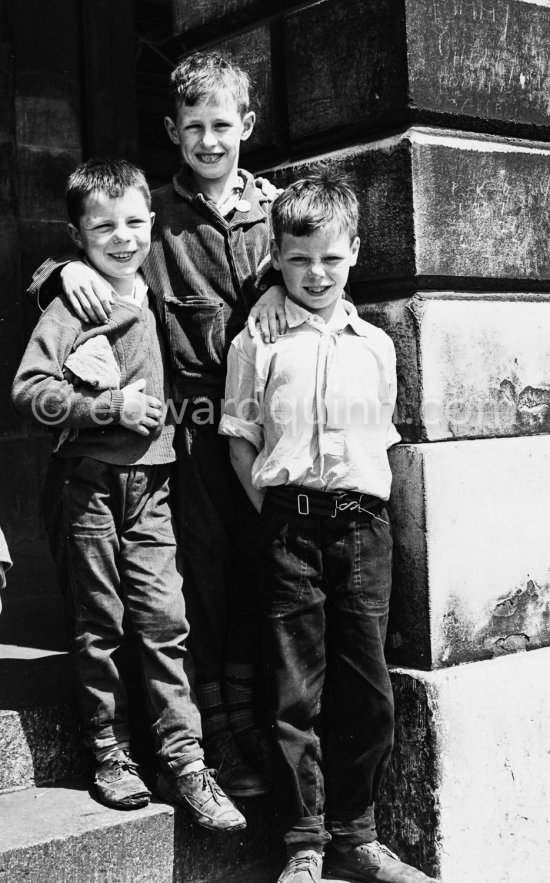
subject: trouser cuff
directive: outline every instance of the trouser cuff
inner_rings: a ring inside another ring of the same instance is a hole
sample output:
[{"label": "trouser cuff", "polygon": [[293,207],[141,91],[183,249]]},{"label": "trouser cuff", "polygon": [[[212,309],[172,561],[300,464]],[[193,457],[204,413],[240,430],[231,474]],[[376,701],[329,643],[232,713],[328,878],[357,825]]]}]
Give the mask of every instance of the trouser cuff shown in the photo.
[{"label": "trouser cuff", "polygon": [[374,816],[374,806],[370,806],[364,814],[359,817],[350,813],[336,813],[327,818],[327,827],[329,829],[335,848],[350,849],[361,844],[372,842],[378,839]]},{"label": "trouser cuff", "polygon": [[202,761],[204,764],[204,753],[201,747],[197,744],[197,748],[186,753],[171,761],[160,762],[172,775],[177,776],[181,775],[185,767],[196,761]]},{"label": "trouser cuff", "polygon": [[279,823],[284,831],[284,841],[289,851],[295,851],[297,847],[304,848],[313,848],[322,853],[324,847],[331,839],[325,828],[323,815],[295,819],[287,817],[279,817]]}]

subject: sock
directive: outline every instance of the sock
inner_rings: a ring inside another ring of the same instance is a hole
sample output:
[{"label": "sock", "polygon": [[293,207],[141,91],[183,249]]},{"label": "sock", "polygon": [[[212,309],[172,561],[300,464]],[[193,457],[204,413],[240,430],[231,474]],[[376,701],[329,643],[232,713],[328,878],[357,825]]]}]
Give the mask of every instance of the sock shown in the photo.
[{"label": "sock", "polygon": [[193,761],[185,765],[182,769],[178,774],[178,777],[181,776],[196,772],[199,772],[206,769],[204,761],[201,759],[199,760]]},{"label": "sock", "polygon": [[256,728],[253,700],[254,682],[254,668],[251,664],[228,663],[225,674],[223,695],[231,729],[234,734],[244,734]]},{"label": "sock", "polygon": [[229,720],[225,711],[221,690],[221,685],[219,681],[211,681],[209,682],[197,682],[195,686],[195,691],[198,704],[201,712],[202,728],[204,742],[219,734],[230,731]]},{"label": "sock", "polygon": [[118,740],[115,745],[111,745],[100,748],[94,748],[94,755],[97,763],[102,763],[117,752],[120,751],[125,751],[129,753],[130,745],[129,739],[125,740]]}]

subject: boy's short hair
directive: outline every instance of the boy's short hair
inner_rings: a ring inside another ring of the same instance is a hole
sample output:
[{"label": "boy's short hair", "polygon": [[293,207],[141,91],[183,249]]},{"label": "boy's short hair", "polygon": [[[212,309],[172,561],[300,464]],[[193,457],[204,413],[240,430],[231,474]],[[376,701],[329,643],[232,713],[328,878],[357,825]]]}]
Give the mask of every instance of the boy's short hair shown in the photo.
[{"label": "boy's short hair", "polygon": [[151,194],[144,173],[140,168],[125,160],[121,159],[103,158],[105,159],[90,159],[80,165],[72,172],[67,181],[65,195],[68,214],[72,223],[77,227],[84,212],[84,201],[89,194],[96,191],[107,194],[111,198],[117,198],[121,196],[130,188],[134,187],[142,193],[149,211],[151,207]]},{"label": "boy's short hair", "polygon": [[307,236],[322,228],[335,227],[342,231],[348,232],[352,241],[357,235],[359,214],[358,199],[343,174],[332,172],[328,169],[315,171],[307,177],[295,181],[276,197],[272,205],[271,215],[274,239],[280,247],[283,232],[297,236]]},{"label": "boy's short hair", "polygon": [[247,73],[240,68],[232,58],[217,51],[198,51],[188,56],[179,63],[173,71],[170,78],[171,92],[176,105],[182,103],[193,107],[198,101],[210,101],[221,91],[225,89],[234,97],[241,117],[249,110],[249,101],[250,79]]}]

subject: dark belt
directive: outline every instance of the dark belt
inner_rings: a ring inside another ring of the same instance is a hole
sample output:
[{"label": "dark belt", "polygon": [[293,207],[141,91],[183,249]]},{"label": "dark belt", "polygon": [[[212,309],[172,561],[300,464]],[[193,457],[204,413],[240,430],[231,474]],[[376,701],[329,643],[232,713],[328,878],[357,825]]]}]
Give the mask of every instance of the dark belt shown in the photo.
[{"label": "dark belt", "polygon": [[378,512],[386,505],[386,501],[376,497],[351,491],[342,491],[326,492],[293,485],[279,485],[267,488],[266,495],[266,500],[304,516],[314,515],[321,516],[340,517],[344,516],[351,517],[355,516],[359,513],[364,513],[376,517]]}]

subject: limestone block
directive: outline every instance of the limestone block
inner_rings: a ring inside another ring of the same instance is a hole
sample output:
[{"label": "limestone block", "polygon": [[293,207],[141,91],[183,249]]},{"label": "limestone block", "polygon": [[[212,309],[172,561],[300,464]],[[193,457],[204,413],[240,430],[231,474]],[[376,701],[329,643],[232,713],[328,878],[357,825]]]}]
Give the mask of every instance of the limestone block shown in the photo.
[{"label": "limestone block", "polygon": [[36,70],[22,75],[18,79],[15,103],[17,139],[19,145],[32,145],[57,149],[62,145],[64,149],[81,149],[80,94],[78,80],[74,79],[68,82],[66,74],[54,74],[37,76]]},{"label": "limestone block", "polygon": [[185,0],[172,0],[175,33],[182,33],[231,13],[247,13],[257,0],[197,0],[192,5]]},{"label": "limestone block", "polygon": [[277,139],[272,78],[271,55],[271,39],[269,27],[264,26],[244,33],[225,41],[219,45],[220,51],[233,57],[241,63],[252,80],[250,109],[256,112],[257,121],[251,138],[242,144],[242,153],[246,154],[252,150],[272,146]]},{"label": "limestone block", "polygon": [[395,342],[398,367],[398,399],[396,421],[403,440],[422,441],[531,434],[550,431],[550,343],[547,332],[550,322],[550,299],[548,295],[507,294],[420,293],[414,297],[361,305],[359,310],[362,317],[386,330]]},{"label": "limestone block", "polygon": [[289,13],[285,18],[285,58],[287,77],[289,130],[292,140],[366,120],[373,123],[407,105],[404,4],[400,0],[329,0]]},{"label": "limestone block", "polygon": [[454,119],[458,121],[499,121],[505,132],[517,125],[550,125],[550,60],[547,49],[550,38],[550,11],[545,4],[504,0],[435,0],[429,3],[407,0],[325,0],[286,15],[287,33],[285,52],[289,99],[289,125],[292,138],[298,139],[341,127],[361,124],[364,128],[379,125],[382,118],[404,120]]},{"label": "limestone block", "polygon": [[67,178],[81,160],[80,150],[71,150],[28,147],[19,147],[17,151],[18,183],[20,215],[22,219],[66,220],[66,212],[64,195]]},{"label": "limestone block", "polygon": [[550,820],[550,707],[547,684],[550,649],[429,673],[401,670],[392,672],[396,703],[396,745],[378,810],[379,828],[384,840],[412,862],[437,875],[442,883],[524,883],[528,880],[546,880],[550,857],[550,843],[547,833]]},{"label": "limestone block", "polygon": [[[362,246],[357,267],[351,280],[370,282],[369,297],[373,292],[373,283],[391,279],[405,280],[414,277],[425,287],[441,286],[443,280],[461,278],[463,287],[470,279],[495,280],[546,280],[550,278],[550,218],[547,205],[550,194],[550,147],[542,143],[423,128],[413,128],[396,136],[325,154],[319,157],[327,166],[347,173],[358,195],[362,211]],[[309,172],[311,160],[278,167],[270,173],[278,182],[285,183]]]},{"label": "limestone block", "polygon": [[550,439],[547,435],[518,438],[494,439],[397,446],[389,453],[393,472],[392,519],[394,530],[394,583],[388,655],[392,661],[421,668],[435,668],[550,645],[550,524],[547,513],[550,490]]}]

